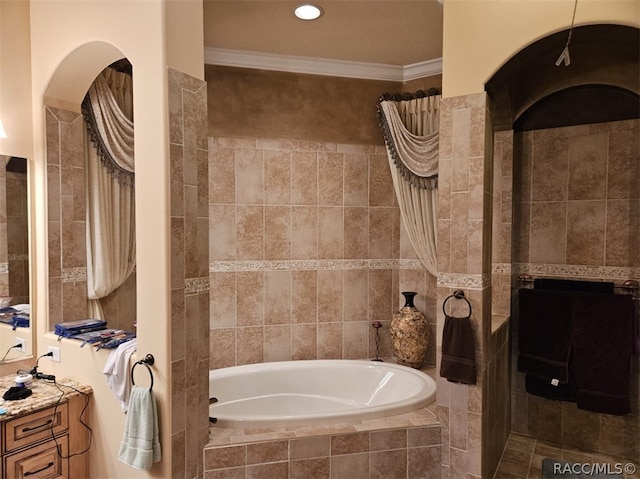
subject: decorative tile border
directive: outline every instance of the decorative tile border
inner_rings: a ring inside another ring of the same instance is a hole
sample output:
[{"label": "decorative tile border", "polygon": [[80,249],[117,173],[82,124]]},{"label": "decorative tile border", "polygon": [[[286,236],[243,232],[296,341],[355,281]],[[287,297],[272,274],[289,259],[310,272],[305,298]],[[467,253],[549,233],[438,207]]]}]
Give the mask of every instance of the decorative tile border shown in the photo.
[{"label": "decorative tile border", "polygon": [[450,273],[445,274],[439,274],[437,280],[437,286],[440,287],[459,288],[480,290],[485,288],[491,284],[491,276],[488,274],[472,274]]},{"label": "decorative tile border", "polygon": [[9,272],[9,264],[8,262],[6,263],[0,263],[0,274],[4,274]]},{"label": "decorative tile border", "polygon": [[640,267],[620,267],[579,265],[556,264],[513,263],[512,272],[515,274],[528,274],[533,276],[537,276],[570,278],[599,279],[623,281],[630,279],[640,280]]},{"label": "decorative tile border", "polygon": [[78,268],[67,268],[62,270],[62,281],[63,283],[83,281],[87,281],[87,274],[86,267],[80,267]]},{"label": "decorative tile border", "polygon": [[208,291],[210,288],[210,280],[207,276],[207,278],[197,278],[185,279],[185,294],[196,294],[202,292]]},{"label": "decorative tile border", "polygon": [[11,261],[27,261],[30,259],[29,258],[28,254],[10,254],[7,258]]},{"label": "decorative tile border", "polygon": [[344,260],[337,259],[333,260],[287,260],[265,261],[222,261],[210,262],[209,269],[210,273],[221,272],[275,271],[281,270],[286,271],[315,270],[356,270],[369,269],[373,270],[380,269],[408,269],[417,270],[424,269],[419,260],[381,259],[368,259]]},{"label": "decorative tile border", "polygon": [[492,266],[492,274],[510,274],[512,273],[513,265],[510,263],[493,263]]}]

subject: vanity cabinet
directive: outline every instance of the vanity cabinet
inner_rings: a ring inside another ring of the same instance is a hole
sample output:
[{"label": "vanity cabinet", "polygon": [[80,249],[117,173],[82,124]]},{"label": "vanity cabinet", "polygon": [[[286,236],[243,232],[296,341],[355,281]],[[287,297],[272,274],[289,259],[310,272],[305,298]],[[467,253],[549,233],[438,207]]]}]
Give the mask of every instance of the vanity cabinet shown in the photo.
[{"label": "vanity cabinet", "polygon": [[[84,478],[89,477],[88,453],[73,455],[87,449],[90,439],[88,430],[81,422],[87,423],[88,415],[88,407],[82,412],[89,397],[74,391],[61,397],[60,391],[52,385],[40,384],[33,387],[35,399],[28,398],[21,401],[6,402],[1,406],[8,409],[16,406],[2,418],[0,425],[1,479],[23,478],[27,479]],[[48,391],[51,386],[55,392]]]}]

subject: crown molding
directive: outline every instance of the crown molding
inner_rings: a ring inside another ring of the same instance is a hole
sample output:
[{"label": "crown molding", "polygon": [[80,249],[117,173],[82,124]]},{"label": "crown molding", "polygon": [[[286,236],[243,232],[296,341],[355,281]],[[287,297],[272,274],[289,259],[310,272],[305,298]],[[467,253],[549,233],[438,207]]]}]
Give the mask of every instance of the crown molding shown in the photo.
[{"label": "crown molding", "polygon": [[299,73],[376,80],[401,82],[441,74],[442,70],[442,58],[438,59],[401,66],[383,64],[294,56],[205,47],[204,52],[204,64]]}]

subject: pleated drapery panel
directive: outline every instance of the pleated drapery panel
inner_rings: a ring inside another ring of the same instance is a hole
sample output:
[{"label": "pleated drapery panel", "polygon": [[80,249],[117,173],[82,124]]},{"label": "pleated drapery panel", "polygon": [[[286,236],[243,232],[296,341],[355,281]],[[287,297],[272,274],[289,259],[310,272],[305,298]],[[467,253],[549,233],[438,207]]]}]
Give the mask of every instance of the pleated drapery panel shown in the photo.
[{"label": "pleated drapery panel", "polygon": [[426,269],[433,275],[437,275],[437,246],[436,241],[438,156],[439,152],[439,113],[440,95],[422,96],[418,98],[400,99],[390,99],[386,94],[379,102],[378,114],[380,125],[384,133],[386,149],[389,161],[391,173],[402,219],[409,239],[418,257]]},{"label": "pleated drapery panel", "polygon": [[132,110],[128,113],[121,108],[131,109],[132,101],[131,78],[127,75],[107,68],[95,79],[83,104],[83,111],[89,102],[90,113],[84,112],[88,123],[85,132],[87,251],[88,316],[92,318],[105,319],[99,299],[107,296],[123,284],[135,268],[136,247],[135,236],[134,157]]}]

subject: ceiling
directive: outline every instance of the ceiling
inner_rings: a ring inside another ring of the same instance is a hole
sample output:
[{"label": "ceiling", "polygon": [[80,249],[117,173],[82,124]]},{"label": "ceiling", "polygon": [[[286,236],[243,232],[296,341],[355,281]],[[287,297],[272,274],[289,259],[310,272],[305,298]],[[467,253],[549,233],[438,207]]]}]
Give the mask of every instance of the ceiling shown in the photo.
[{"label": "ceiling", "polygon": [[205,55],[207,50],[216,49],[332,60],[342,62],[360,62],[404,67],[418,63],[440,59],[442,55],[442,4],[437,0],[318,0],[314,4],[318,4],[324,11],[323,16],[314,21],[302,21],[293,16],[293,9],[301,4],[303,0],[204,0],[204,33]]}]

